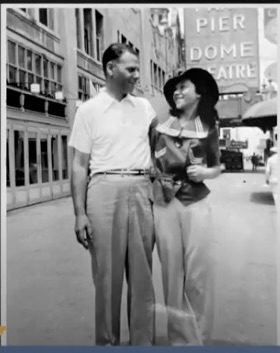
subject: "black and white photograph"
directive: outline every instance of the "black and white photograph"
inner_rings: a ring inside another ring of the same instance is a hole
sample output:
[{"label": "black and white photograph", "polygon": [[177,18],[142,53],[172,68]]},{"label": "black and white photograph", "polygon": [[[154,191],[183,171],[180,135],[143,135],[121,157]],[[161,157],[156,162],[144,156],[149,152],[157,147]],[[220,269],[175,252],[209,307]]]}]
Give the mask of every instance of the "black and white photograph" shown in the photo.
[{"label": "black and white photograph", "polygon": [[86,4],[79,3],[40,4],[21,3],[2,6],[2,86],[5,92],[5,102],[2,95],[1,141],[2,187],[6,211],[2,225],[1,257],[5,248],[5,311],[2,307],[5,329],[1,344],[11,346],[272,346],[280,344],[277,332],[277,267],[280,208],[279,124],[277,120],[278,84],[277,69],[279,6],[271,4]]}]

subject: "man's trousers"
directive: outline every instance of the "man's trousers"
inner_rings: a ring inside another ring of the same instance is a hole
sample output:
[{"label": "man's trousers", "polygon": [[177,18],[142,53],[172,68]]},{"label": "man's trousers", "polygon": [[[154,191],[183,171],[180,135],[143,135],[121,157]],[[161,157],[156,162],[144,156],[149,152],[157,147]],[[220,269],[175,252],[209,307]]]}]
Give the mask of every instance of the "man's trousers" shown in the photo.
[{"label": "man's trousers", "polygon": [[154,243],[154,228],[152,208],[152,186],[148,176],[98,174],[92,178],[88,186],[87,197],[87,212],[93,231],[93,239],[89,245],[92,261],[92,268],[93,278],[96,290],[96,301],[95,305],[96,311],[95,321],[96,329],[96,345],[120,345],[120,319],[123,278],[125,272],[128,285],[128,321],[130,332],[130,345],[152,345],[154,341],[154,323],[155,298],[152,280],[152,254]]},{"label": "man's trousers", "polygon": [[156,241],[162,268],[163,287],[168,321],[168,339],[170,345],[201,345],[208,342],[210,338],[213,319],[213,261],[212,254],[214,241],[211,212],[207,199],[185,206],[175,198],[168,205],[164,206],[155,205],[154,209],[155,221]]}]

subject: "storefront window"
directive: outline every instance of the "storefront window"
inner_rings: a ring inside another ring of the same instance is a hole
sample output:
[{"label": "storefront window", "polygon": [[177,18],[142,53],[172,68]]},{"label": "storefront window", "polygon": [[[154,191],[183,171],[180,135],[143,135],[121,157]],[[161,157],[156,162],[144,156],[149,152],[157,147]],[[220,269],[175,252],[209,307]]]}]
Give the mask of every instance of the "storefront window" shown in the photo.
[{"label": "storefront window", "polygon": [[53,181],[55,181],[59,180],[59,171],[58,152],[58,137],[57,135],[53,135],[51,141],[51,151],[52,161],[52,165]]},{"label": "storefront window", "polygon": [[67,146],[67,136],[62,136],[62,177],[63,179],[67,179],[68,177],[68,169]]},{"label": "storefront window", "polygon": [[29,180],[30,184],[34,184],[38,183],[38,172],[37,153],[37,146],[36,141],[37,133],[35,132],[28,132],[28,136],[29,158]]},{"label": "storefront window", "polygon": [[49,174],[48,155],[48,145],[47,136],[42,136],[41,134],[40,146],[41,144],[41,160],[42,178],[42,182],[44,183],[49,181]]},{"label": "storefront window", "polygon": [[14,141],[15,161],[15,178],[16,178],[15,182],[16,186],[21,186],[25,185],[25,180],[24,159],[24,132],[22,131],[16,131],[15,129],[14,134]]}]

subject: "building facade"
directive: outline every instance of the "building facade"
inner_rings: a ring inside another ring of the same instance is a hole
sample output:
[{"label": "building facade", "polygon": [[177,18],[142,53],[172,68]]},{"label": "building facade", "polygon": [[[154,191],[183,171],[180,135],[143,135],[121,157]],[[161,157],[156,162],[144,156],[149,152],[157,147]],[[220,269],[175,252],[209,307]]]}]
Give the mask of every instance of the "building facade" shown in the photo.
[{"label": "building facade", "polygon": [[68,148],[68,140],[76,110],[78,105],[96,94],[105,83],[101,60],[103,51],[111,42],[120,42],[127,43],[135,49],[140,59],[140,82],[134,93],[148,98],[161,117],[168,109],[163,96],[163,84],[183,63],[179,18],[174,10],[141,8],[41,8],[7,8],[7,25],[6,34],[7,38],[6,63],[7,93],[6,155],[7,177],[7,210],[70,195],[70,164],[71,154]]}]

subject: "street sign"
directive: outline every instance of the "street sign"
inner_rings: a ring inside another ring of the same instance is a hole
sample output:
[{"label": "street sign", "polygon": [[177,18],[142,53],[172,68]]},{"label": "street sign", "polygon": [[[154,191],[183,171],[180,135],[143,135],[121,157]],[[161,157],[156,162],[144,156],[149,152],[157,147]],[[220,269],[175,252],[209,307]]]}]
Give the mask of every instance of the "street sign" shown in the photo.
[{"label": "street sign", "polygon": [[221,93],[236,93],[245,92],[250,88],[257,91],[259,87],[259,66],[258,43],[258,16],[257,9],[231,8],[201,8],[197,9],[191,8],[184,9],[186,61],[186,68],[197,67],[201,67],[206,69],[216,78]]},{"label": "street sign", "polygon": [[229,147],[232,148],[240,149],[244,149],[248,148],[248,141],[239,141],[231,140],[230,143]]}]

